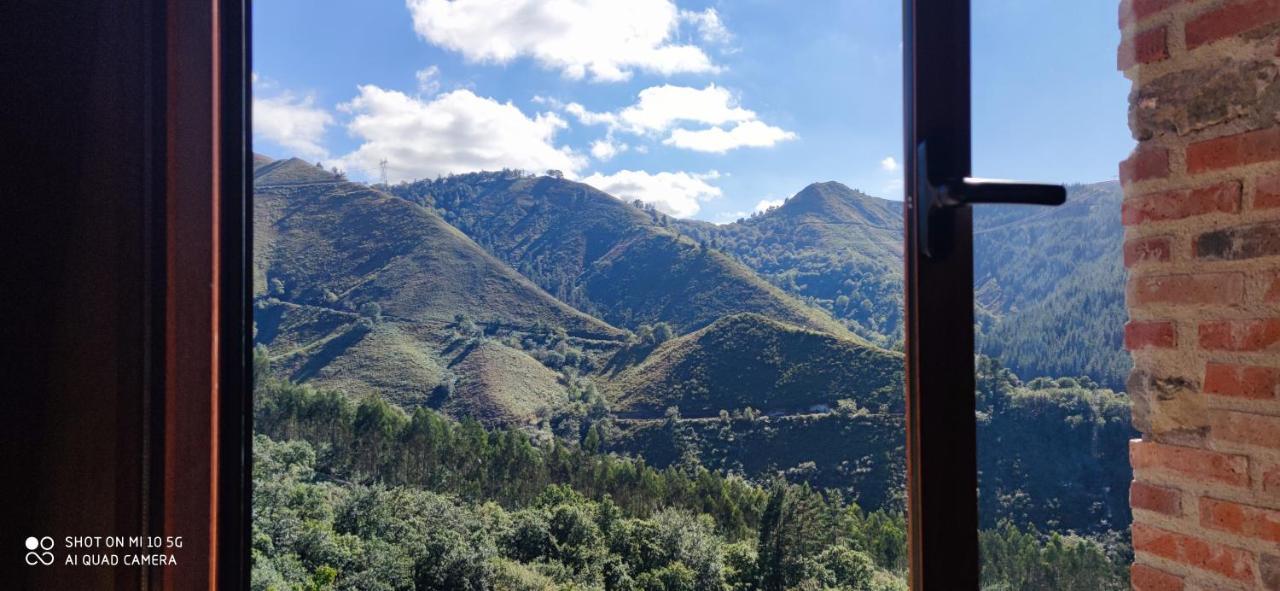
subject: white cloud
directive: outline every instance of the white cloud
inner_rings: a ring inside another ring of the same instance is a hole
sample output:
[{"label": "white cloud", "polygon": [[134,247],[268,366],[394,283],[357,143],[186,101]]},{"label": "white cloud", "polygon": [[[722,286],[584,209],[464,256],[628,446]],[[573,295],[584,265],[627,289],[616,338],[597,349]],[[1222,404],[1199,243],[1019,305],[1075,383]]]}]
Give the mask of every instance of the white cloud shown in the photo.
[{"label": "white cloud", "polygon": [[756,120],[757,115],[752,111],[738,106],[736,98],[725,88],[712,84],[702,89],[682,86],[666,85],[645,88],[638,93],[636,102],[616,113],[598,113],[589,111],[577,103],[570,103],[564,109],[585,124],[603,124],[632,133],[639,134],[666,131],[677,123],[688,122],[710,125]]},{"label": "white cloud", "polygon": [[350,133],[364,142],[358,149],[340,159],[344,166],[373,176],[382,158],[388,160],[388,175],[392,181],[508,167],[540,172],[547,169],[559,169],[572,179],[585,163],[585,158],[565,147],[557,147],[554,142],[556,134],[568,124],[552,112],[529,117],[513,104],[478,96],[468,90],[456,90],[425,100],[371,85],[359,87],[359,95],[339,108],[354,115],[347,127]]},{"label": "white cloud", "polygon": [[720,19],[717,11],[713,8],[709,8],[701,12],[684,10],[680,12],[681,20],[691,23],[695,26],[700,37],[704,42],[720,44],[728,43],[733,39],[731,34]]},{"label": "white cloud", "polygon": [[[286,92],[271,97],[257,96],[252,100],[253,120],[253,131],[255,136],[275,143],[294,152],[289,155],[309,159],[324,159],[329,155],[322,143],[327,128],[334,123],[334,118],[328,111],[315,105],[314,96],[309,95],[300,97]],[[259,80],[255,73],[253,81]]]},{"label": "white cloud", "polygon": [[[698,46],[675,42],[683,16],[672,0],[629,0],[624,4],[611,0],[406,0],[416,33],[429,42],[460,53],[468,60],[479,62],[505,63],[522,56],[529,56],[545,67],[558,70],[571,79],[579,79],[589,75],[595,81],[620,81],[628,79],[635,70],[664,74],[717,72],[718,68]],[[715,32],[704,15],[694,26]]]},{"label": "white cloud", "polygon": [[797,137],[795,133],[757,121],[741,122],[729,130],[717,127],[694,131],[683,129],[675,129],[663,143],[700,152],[724,153],[733,149],[745,147],[769,147],[783,141],[791,140]]},{"label": "white cloud", "polygon": [[683,218],[695,215],[701,208],[701,202],[721,196],[721,190],[708,182],[721,176],[716,171],[700,174],[684,172],[661,172],[654,174],[643,171],[622,170],[610,175],[594,174],[581,180],[586,183],[626,201],[638,200],[653,204],[658,210],[673,216]]},{"label": "white cloud", "polygon": [[604,139],[595,141],[591,144],[590,151],[593,157],[602,162],[609,160],[619,153],[627,151],[629,147],[626,143],[616,142],[611,138],[607,137]]},{"label": "white cloud", "polygon": [[761,213],[773,208],[782,206],[785,202],[785,198],[781,198],[770,200],[766,199],[758,202],[754,209],[754,212]]},{"label": "white cloud", "polygon": [[[737,99],[728,89],[711,84],[703,88],[668,85],[645,88],[639,92],[635,103],[616,112],[594,112],[577,103],[562,105],[550,99],[542,99],[545,103],[560,108],[586,125],[605,125],[611,134],[618,131],[639,135],[655,136],[667,133],[665,144],[697,151],[721,153],[741,147],[768,147],[797,137],[794,133],[762,122],[754,111],[741,107]],[[708,127],[688,129],[683,124],[695,124]]]},{"label": "white cloud", "polygon": [[896,171],[899,167],[898,163],[895,158],[891,156],[886,156],[880,163],[882,170],[890,172]]},{"label": "white cloud", "polygon": [[440,90],[439,69],[435,64],[414,73],[417,81],[419,94],[427,96],[433,96]]}]

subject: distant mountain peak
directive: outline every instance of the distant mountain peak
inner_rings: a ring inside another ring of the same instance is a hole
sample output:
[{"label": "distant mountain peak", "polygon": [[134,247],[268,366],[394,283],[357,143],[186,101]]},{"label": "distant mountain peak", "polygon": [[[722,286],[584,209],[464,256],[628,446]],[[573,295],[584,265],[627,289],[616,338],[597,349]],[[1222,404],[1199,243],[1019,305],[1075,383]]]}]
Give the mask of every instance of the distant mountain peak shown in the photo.
[{"label": "distant mountain peak", "polygon": [[813,213],[820,213],[833,210],[850,202],[858,194],[850,188],[836,181],[827,181],[811,183],[785,202],[780,210],[790,214]]},{"label": "distant mountain peak", "polygon": [[256,166],[254,173],[254,185],[274,185],[303,184],[333,182],[340,180],[335,174],[323,168],[317,163],[311,163],[295,157],[287,159],[278,160]]},{"label": "distant mountain peak", "polygon": [[794,218],[801,217],[817,218],[822,221],[841,223],[865,223],[880,227],[893,228],[900,226],[901,220],[900,205],[888,200],[871,196],[836,181],[811,183],[785,202],[782,206],[762,217]]}]

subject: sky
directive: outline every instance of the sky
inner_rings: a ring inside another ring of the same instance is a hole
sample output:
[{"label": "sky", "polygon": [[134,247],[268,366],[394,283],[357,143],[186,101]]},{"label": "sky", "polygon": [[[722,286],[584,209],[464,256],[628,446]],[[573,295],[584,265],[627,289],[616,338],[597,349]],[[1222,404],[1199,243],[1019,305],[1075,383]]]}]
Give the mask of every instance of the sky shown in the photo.
[{"label": "sky", "polygon": [[[540,172],[552,169],[628,200],[641,199],[672,215],[724,223],[779,204],[811,182],[835,180],[878,197],[902,199],[902,46],[900,2],[885,0],[260,0],[253,3],[254,151],[274,157],[295,156],[345,170],[354,180],[379,181],[383,159],[391,182],[505,167]],[[1118,40],[1115,0],[972,0],[974,175],[1051,182],[1091,182],[1115,178],[1118,163],[1133,146],[1125,116],[1129,83],[1114,67]]]}]

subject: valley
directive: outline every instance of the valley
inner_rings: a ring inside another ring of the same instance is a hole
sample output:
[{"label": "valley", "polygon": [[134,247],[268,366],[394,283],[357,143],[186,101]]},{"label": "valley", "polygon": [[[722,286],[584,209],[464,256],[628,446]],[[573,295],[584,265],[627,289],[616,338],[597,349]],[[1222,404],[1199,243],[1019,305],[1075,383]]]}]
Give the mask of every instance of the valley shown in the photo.
[{"label": "valley", "polygon": [[[573,453],[582,462],[740,486],[733,507],[715,509],[727,542],[746,532],[762,535],[763,503],[770,494],[822,494],[825,503],[899,517],[904,509],[901,247],[901,206],[832,182],[811,184],[774,209],[724,225],[677,219],[561,177],[510,171],[465,174],[386,187],[353,183],[304,160],[260,158],[255,169],[255,335],[261,367],[259,423],[264,437],[313,446],[312,471],[348,482],[422,486],[430,471],[395,450],[424,429],[460,429],[458,437],[496,441],[508,462],[514,440],[528,457]],[[1127,441],[1130,435],[1128,399],[1120,390],[1128,360],[1111,328],[1123,308],[1118,225],[1119,189],[1115,183],[1071,186],[1068,205],[1054,211],[994,207],[975,221],[979,338],[979,429],[983,527],[1006,523],[1097,537],[1129,523]],[[547,471],[537,482],[569,486],[592,504],[628,489],[633,517],[647,516],[660,489],[600,484],[598,474]],[[490,493],[440,481],[427,487],[475,502],[499,498],[512,511],[533,501],[535,489],[511,493],[496,475]],[[873,565],[887,581],[901,574],[891,556]],[[679,501],[699,512],[696,495]]]}]

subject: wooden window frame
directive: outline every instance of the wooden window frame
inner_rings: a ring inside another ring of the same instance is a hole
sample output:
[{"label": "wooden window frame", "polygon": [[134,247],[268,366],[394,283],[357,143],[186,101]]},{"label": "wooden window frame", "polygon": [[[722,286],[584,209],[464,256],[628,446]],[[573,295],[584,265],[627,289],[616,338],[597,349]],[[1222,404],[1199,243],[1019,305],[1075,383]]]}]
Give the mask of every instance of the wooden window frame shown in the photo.
[{"label": "wooden window frame", "polygon": [[920,218],[916,210],[919,195],[917,145],[928,139],[930,172],[949,179],[971,176],[970,68],[970,0],[903,0],[905,197],[904,278],[907,413],[908,533],[910,582],[912,591],[975,590],[979,588],[977,465],[975,406],[972,210],[966,205],[950,213],[949,245],[944,256],[928,257],[919,248]]},{"label": "wooden window frame", "polygon": [[159,432],[151,435],[153,451],[150,513],[155,534],[184,537],[184,556],[203,558],[202,563],[153,570],[150,587],[168,589],[248,589],[249,577],[252,409],[252,296],[251,169],[250,5],[248,0],[166,0],[155,5],[163,13],[164,65],[156,85],[163,89],[164,153],[163,252],[165,285],[163,394],[151,404]]}]

